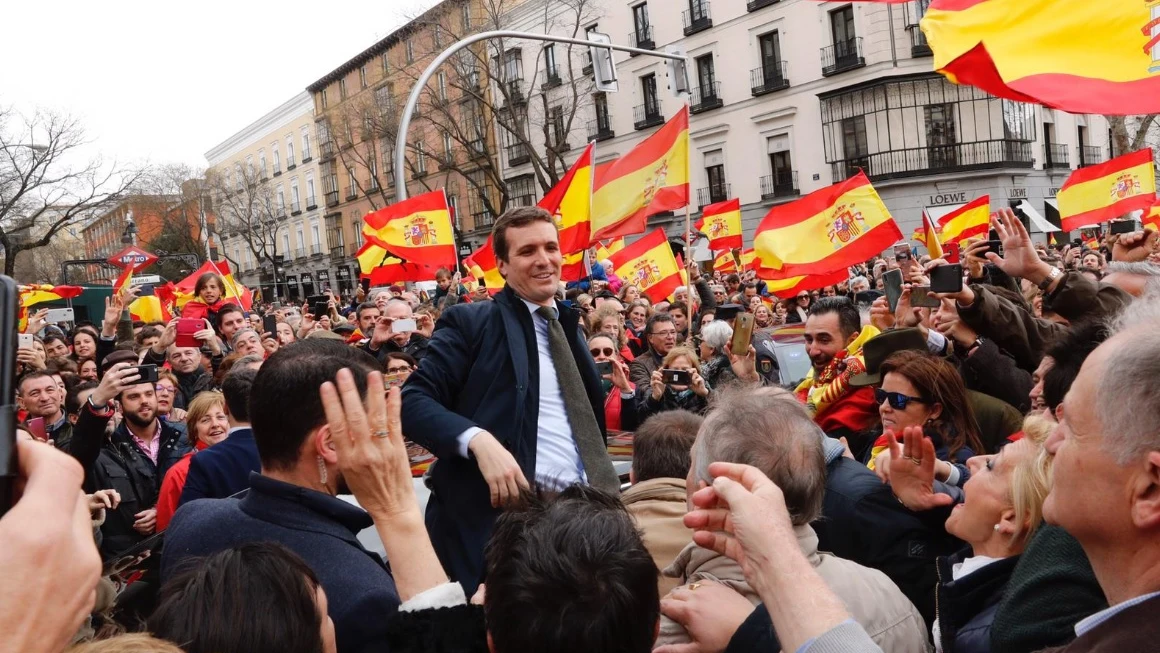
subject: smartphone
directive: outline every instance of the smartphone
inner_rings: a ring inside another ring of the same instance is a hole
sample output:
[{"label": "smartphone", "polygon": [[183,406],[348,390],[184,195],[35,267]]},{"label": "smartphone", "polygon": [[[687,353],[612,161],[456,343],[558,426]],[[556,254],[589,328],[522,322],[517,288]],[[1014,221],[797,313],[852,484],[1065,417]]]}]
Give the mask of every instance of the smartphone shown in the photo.
[{"label": "smartphone", "polygon": [[0,275],[0,516],[4,515],[12,506],[14,499],[14,488],[18,473],[16,445],[16,405],[14,375],[17,364],[15,343],[17,339],[17,304],[18,290],[15,282],[11,277]]},{"label": "smartphone", "polygon": [[959,263],[934,267],[929,271],[930,283],[930,291],[936,293],[953,293],[961,291],[963,278],[962,267]]},{"label": "smartphone", "polygon": [[45,420],[43,417],[30,418],[26,423],[27,431],[37,440],[43,442],[47,441],[48,438]]},{"label": "smartphone", "polygon": [[393,333],[400,333],[414,331],[418,328],[415,319],[399,319],[394,321],[393,319],[391,327]]},{"label": "smartphone", "polygon": [[151,552],[159,547],[163,541],[165,531],[161,531],[146,538],[129,548],[108,558],[103,564],[102,575],[106,576],[122,572],[130,567],[138,557],[147,552]]},{"label": "smartphone", "polygon": [[927,308],[937,308],[941,305],[939,298],[931,293],[931,286],[912,286],[910,302],[912,307]]},{"label": "smartphone", "polygon": [[961,262],[961,244],[957,243],[947,243],[943,245],[944,256],[943,257],[948,263],[957,264]]},{"label": "smartphone", "polygon": [[613,363],[610,361],[596,361],[596,368],[600,376],[604,376],[612,374],[612,367]]},{"label": "smartphone", "polygon": [[329,316],[329,306],[328,301],[324,301],[320,302],[312,303],[312,314],[315,319],[319,319],[323,316]]},{"label": "smartphone", "polygon": [[199,348],[202,344],[194,336],[194,334],[204,329],[205,325],[204,320],[193,318],[179,318],[176,328],[175,346],[183,348]]},{"label": "smartphone", "polygon": [[135,368],[140,377],[139,383],[156,383],[158,380],[158,369],[156,365],[153,364],[139,365]]},{"label": "smartphone", "polygon": [[1111,221],[1109,225],[1109,230],[1110,234],[1120,234],[1131,233],[1139,230],[1141,228],[1135,220],[1129,219],[1127,220],[1119,220]]},{"label": "smartphone", "polygon": [[900,243],[893,246],[895,258],[900,263],[911,258],[912,254],[909,246],[905,243]]},{"label": "smartphone", "polygon": [[263,325],[263,332],[273,334],[271,335],[276,335],[277,325],[277,316],[272,313],[264,316],[262,321]]},{"label": "smartphone", "polygon": [[663,381],[666,385],[691,385],[692,381],[691,372],[687,370],[665,369],[661,370]]},{"label": "smartphone", "polygon": [[57,309],[48,309],[45,320],[50,324],[55,324],[63,322],[75,322],[74,308],[59,308]]},{"label": "smartphone", "polygon": [[22,333],[18,335],[18,349],[32,349],[34,345],[34,336],[31,334],[26,334]]},{"label": "smartphone", "polygon": [[987,251],[992,252],[1000,256],[1002,256],[1004,252],[1001,239],[989,239],[987,242],[987,249],[979,253],[981,254]]},{"label": "smartphone", "polygon": [[896,311],[898,302],[903,289],[903,279],[901,269],[887,270],[883,275],[883,285],[885,294],[891,313]]},{"label": "smartphone", "polygon": [[754,314],[742,312],[738,313],[734,321],[734,327],[731,343],[731,351],[738,356],[746,356],[752,340],[754,324]]}]

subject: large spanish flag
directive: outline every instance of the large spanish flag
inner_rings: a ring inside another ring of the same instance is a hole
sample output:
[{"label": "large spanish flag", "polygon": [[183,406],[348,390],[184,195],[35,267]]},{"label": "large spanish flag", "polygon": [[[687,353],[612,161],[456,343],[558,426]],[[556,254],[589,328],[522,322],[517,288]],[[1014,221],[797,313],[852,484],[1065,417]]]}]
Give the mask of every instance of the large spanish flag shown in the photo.
[{"label": "large spanish flag", "polygon": [[588,271],[584,261],[585,251],[581,251],[569,254],[564,254],[562,258],[561,274],[560,279],[565,282],[572,282],[579,281],[588,275]]},{"label": "large spanish flag", "polygon": [[923,232],[921,241],[927,249],[932,259],[942,258],[943,252],[939,238],[939,233],[925,209],[922,213]]},{"label": "large spanish flag", "polygon": [[1069,231],[1111,220],[1123,214],[1136,210],[1147,210],[1156,200],[1155,175],[1151,148],[1116,157],[1105,163],[1078,169],[1071,174],[1057,193],[1062,231]]},{"label": "large spanish flag", "polygon": [[592,197],[592,240],[644,233],[648,216],[685,207],[689,199],[688,109],[686,105],[661,128],[597,175]]},{"label": "large spanish flag", "polygon": [[987,234],[989,229],[990,213],[989,195],[984,195],[945,215],[939,219],[939,237],[942,244],[957,243],[964,239]]},{"label": "large spanish flag", "polygon": [[775,270],[785,277],[834,273],[875,256],[902,238],[902,233],[865,175],[861,172],[852,178],[814,192],[796,201],[772,208],[759,225],[755,237],[755,250],[760,268]]},{"label": "large spanish flag", "polygon": [[955,83],[974,85],[994,95],[1015,100],[1038,103],[1073,113],[1114,114],[1118,115],[1160,113],[1160,13],[1157,0],[933,0],[920,23],[934,54],[934,68]]},{"label": "large spanish flag", "polygon": [[654,303],[662,301],[671,294],[681,285],[681,271],[662,228],[658,228],[612,255],[610,259],[619,278],[628,284],[634,284]]},{"label": "large spanish flag", "polygon": [[[798,276],[785,278],[764,279],[768,292],[781,299],[789,299],[794,297],[802,291],[810,291],[837,284],[847,280],[849,276],[846,268],[826,274]],[[758,277],[762,277],[760,271]]]},{"label": "large spanish flag", "polygon": [[443,266],[454,269],[457,264],[453,230],[445,194],[441,189],[416,196],[368,214],[364,217],[363,234],[368,242],[372,242],[400,258],[412,263],[438,267]]},{"label": "large spanish flag", "polygon": [[708,248],[713,251],[730,250],[743,247],[740,204],[738,197],[724,202],[711,204],[705,207],[702,212],[702,216],[695,224],[695,228],[708,236]]},{"label": "large spanish flag", "polygon": [[565,175],[544,197],[537,205],[555,216],[559,232],[559,243],[562,252],[566,255],[584,251],[590,245],[590,222],[593,144],[590,143],[581,155]]},{"label": "large spanish flag", "polygon": [[507,284],[499,272],[491,236],[483,245],[463,261],[477,281],[483,281],[489,293],[493,295],[497,293]]},{"label": "large spanish flag", "polygon": [[363,246],[355,255],[360,267],[360,278],[369,279],[372,286],[388,285],[405,281],[428,281],[434,279],[438,268],[405,261],[391,255],[384,249],[368,241]]}]

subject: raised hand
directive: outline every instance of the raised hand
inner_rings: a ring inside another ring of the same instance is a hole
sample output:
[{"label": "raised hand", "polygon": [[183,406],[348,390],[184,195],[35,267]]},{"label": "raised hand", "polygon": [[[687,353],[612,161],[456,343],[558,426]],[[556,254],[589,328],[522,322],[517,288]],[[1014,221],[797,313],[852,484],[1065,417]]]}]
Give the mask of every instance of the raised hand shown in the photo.
[{"label": "raised hand", "polygon": [[947,495],[934,492],[935,470],[937,459],[933,443],[929,437],[925,437],[921,427],[906,427],[903,431],[903,443],[899,443],[893,432],[887,432],[890,455],[890,466],[889,477],[892,490],[897,498],[909,509],[915,511],[923,511],[954,504],[953,499]]}]

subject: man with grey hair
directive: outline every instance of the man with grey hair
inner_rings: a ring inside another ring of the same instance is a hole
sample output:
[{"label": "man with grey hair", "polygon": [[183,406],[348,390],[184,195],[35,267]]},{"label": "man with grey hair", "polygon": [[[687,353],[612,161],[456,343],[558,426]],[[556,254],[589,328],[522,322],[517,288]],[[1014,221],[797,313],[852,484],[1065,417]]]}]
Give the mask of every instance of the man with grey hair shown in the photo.
[{"label": "man with grey hair", "polygon": [[[691,468],[686,487],[689,496],[714,481],[708,471],[710,463],[725,462],[749,465],[760,470],[781,489],[801,551],[830,589],[842,600],[852,616],[884,651],[922,653],[928,650],[927,631],[920,613],[896,585],[883,573],[818,550],[818,537],[810,524],[822,516],[826,482],[826,466],[822,433],[807,413],[788,393],[738,390],[722,393],[701,427],[691,452]],[[682,593],[695,592],[701,582],[720,582],[735,590],[756,606],[761,599],[745,580],[740,566],[730,559],[690,543],[663,574],[682,578],[686,585],[674,591],[671,599],[662,603],[663,616],[658,646],[689,642],[689,636],[684,627],[669,617],[674,603],[682,600]],[[767,646],[760,650],[777,650],[780,646]],[[756,629],[768,633],[770,628]],[[742,647],[737,650],[759,650]]]},{"label": "man with grey hair", "polygon": [[261,344],[261,340],[260,336],[256,330],[250,327],[243,327],[235,333],[230,343],[234,352],[246,356],[255,354],[261,356],[264,351]]},{"label": "man with grey hair", "polygon": [[1111,606],[1075,624],[1076,640],[1057,650],[1072,653],[1101,650],[1132,651],[1153,650],[1160,635],[1160,621],[1154,617],[1160,605],[1160,404],[1154,395],[1160,372],[1160,295],[1151,295],[1132,303],[1114,324],[1114,335],[1089,354],[1064,400],[1059,425],[1044,445],[1053,458],[1053,483],[1044,505],[1046,521],[1061,526],[1079,541]]}]

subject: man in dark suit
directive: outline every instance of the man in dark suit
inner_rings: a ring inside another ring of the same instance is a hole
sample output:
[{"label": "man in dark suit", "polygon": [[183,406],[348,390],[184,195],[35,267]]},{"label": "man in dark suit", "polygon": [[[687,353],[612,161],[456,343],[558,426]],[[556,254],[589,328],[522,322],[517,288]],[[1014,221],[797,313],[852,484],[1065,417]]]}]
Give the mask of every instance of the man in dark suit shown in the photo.
[{"label": "man in dark suit", "polygon": [[540,208],[522,207],[508,211],[496,221],[492,237],[498,266],[508,285],[492,302],[461,304],[446,309],[436,327],[425,358],[403,389],[403,430],[439,457],[431,472],[432,495],[427,508],[427,526],[438,555],[451,578],[460,582],[470,595],[482,578],[484,549],[500,507],[517,498],[532,478],[540,489],[557,489],[575,483],[586,483],[615,493],[619,482],[605,448],[602,382],[579,328],[580,313],[556,302],[562,259],[556,225],[551,215]]},{"label": "man in dark suit", "polygon": [[260,472],[260,458],[250,425],[249,402],[250,390],[257,373],[255,369],[234,367],[225,378],[222,387],[230,429],[226,439],[213,447],[213,455],[205,456],[211,449],[206,449],[192,458],[187,478],[179,502],[179,506],[196,499],[229,497],[249,487],[250,472]]}]

